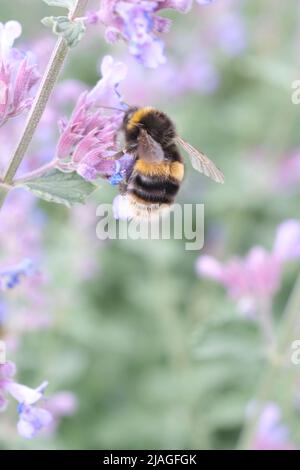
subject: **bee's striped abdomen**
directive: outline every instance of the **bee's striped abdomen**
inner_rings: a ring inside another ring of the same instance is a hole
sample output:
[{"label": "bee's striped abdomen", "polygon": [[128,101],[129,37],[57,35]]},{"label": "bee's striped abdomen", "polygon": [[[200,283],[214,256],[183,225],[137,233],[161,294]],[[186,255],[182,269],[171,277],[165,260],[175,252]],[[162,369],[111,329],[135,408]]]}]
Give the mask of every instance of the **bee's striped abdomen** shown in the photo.
[{"label": "bee's striped abdomen", "polygon": [[148,163],[137,159],[131,179],[128,185],[127,191],[136,202],[140,204],[153,205],[172,204],[181,184],[183,178],[184,170],[183,164],[179,162]]},{"label": "bee's striped abdomen", "polygon": [[172,203],[179,189],[179,183],[168,180],[162,180],[161,178],[151,177],[147,177],[138,174],[134,177],[133,184],[130,189],[130,192],[140,200],[142,200],[149,204],[159,204]]}]

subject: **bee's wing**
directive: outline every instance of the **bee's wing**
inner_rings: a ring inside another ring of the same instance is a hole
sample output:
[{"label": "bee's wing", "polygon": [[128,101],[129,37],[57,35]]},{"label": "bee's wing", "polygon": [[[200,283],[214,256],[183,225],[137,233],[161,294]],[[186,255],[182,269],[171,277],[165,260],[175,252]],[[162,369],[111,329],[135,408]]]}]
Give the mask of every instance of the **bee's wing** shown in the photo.
[{"label": "bee's wing", "polygon": [[224,183],[224,175],[208,157],[196,149],[190,144],[177,135],[175,140],[177,144],[181,145],[183,149],[187,152],[190,158],[193,168],[199,172],[204,174],[218,183]]},{"label": "bee's wing", "polygon": [[140,128],[140,134],[138,140],[137,152],[138,158],[147,162],[152,163],[159,163],[163,161],[164,157],[164,152],[160,144],[149,135],[146,130]]}]

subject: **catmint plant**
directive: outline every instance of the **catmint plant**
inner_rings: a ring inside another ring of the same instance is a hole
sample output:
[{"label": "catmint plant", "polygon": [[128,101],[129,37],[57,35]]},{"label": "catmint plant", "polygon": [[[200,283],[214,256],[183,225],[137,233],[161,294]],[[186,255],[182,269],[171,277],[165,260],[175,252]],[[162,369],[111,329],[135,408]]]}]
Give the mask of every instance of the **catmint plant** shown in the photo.
[{"label": "catmint plant", "polygon": [[22,29],[21,25],[16,21],[10,21],[5,24],[0,23],[0,127],[4,125],[8,119],[18,116],[24,111],[29,109],[33,101],[32,94],[32,90],[40,78],[37,67],[29,53],[25,54],[19,50],[13,47],[16,39],[21,35]]},{"label": "catmint plant", "polygon": [[[117,132],[120,127],[121,115],[109,116],[102,115],[101,105],[118,99],[116,88],[124,73],[125,66],[117,63],[113,69],[111,58],[104,59],[102,67],[103,78],[91,93],[82,94],[68,125],[64,120],[60,121],[61,135],[53,161],[33,174],[25,175],[19,181],[14,178],[23,159],[44,111],[67,53],[79,43],[86,31],[86,24],[101,22],[107,27],[106,36],[111,43],[120,36],[128,42],[130,52],[146,66],[155,67],[164,62],[163,45],[157,35],[168,31],[171,22],[164,17],[160,17],[157,12],[168,7],[183,13],[191,8],[192,2],[187,0],[129,1],[102,1],[98,12],[86,12],[88,0],[44,0],[49,5],[67,9],[68,14],[55,17],[50,15],[41,22],[47,27],[51,27],[53,33],[59,37],[56,47],[32,105],[24,131],[1,181],[1,191],[0,202],[4,201],[7,191],[16,186],[24,186],[36,195],[49,201],[70,205],[79,202],[84,202],[96,187],[89,181],[103,174],[105,178],[112,176],[111,184],[118,184],[129,164],[127,157],[114,168],[98,167],[99,153],[95,148],[99,143],[100,133],[102,139],[100,152],[103,159],[115,149]],[[34,66],[29,66],[28,60],[23,60],[18,71],[13,110],[8,105],[7,90],[9,77],[3,75],[1,90],[1,100],[7,109],[3,114],[4,118],[31,106],[27,96],[38,79]],[[8,56],[12,56],[12,44],[21,32],[18,23],[12,22],[2,31],[4,55],[2,61]],[[114,92],[108,90],[113,86]]]},{"label": "catmint plant", "polygon": [[[196,92],[206,96],[217,92],[223,86],[219,63],[228,62],[237,74],[252,68],[252,62],[246,60],[240,68],[231,65],[247,48],[249,39],[238,2],[231,0],[101,0],[92,11],[88,0],[43,0],[49,7],[49,15],[42,20],[48,38],[38,46],[32,45],[32,51],[22,47],[22,27],[18,21],[0,22],[0,137],[1,141],[0,182],[0,245],[4,247],[0,254],[0,340],[5,342],[7,358],[0,366],[0,413],[23,439],[54,433],[62,417],[72,416],[80,404],[77,397],[69,390],[61,390],[53,383],[53,394],[48,396],[48,382],[53,382],[51,368],[35,381],[42,384],[34,389],[34,379],[25,385],[10,357],[24,347],[26,335],[61,326],[53,314],[60,300],[51,290],[51,273],[47,272],[45,236],[52,215],[41,210],[38,199],[75,208],[70,211],[70,227],[80,241],[78,245],[84,254],[81,259],[75,252],[70,264],[77,281],[86,282],[101,268],[92,249],[97,241],[83,226],[94,223],[95,206],[85,202],[104,181],[114,187],[125,179],[133,164],[132,155],[124,153],[118,161],[111,158],[121,147],[119,136],[127,101],[138,98],[142,102],[152,102],[157,95],[164,96],[166,101]],[[224,262],[219,262],[219,256],[201,255],[195,264],[198,277],[211,279],[224,287],[230,299],[243,315],[242,320],[259,323],[265,339],[263,359],[267,365],[257,403],[245,418],[241,447],[260,449],[290,449],[295,447],[287,429],[280,405],[270,400],[269,394],[279,367],[286,368],[286,356],[299,314],[300,279],[296,284],[282,316],[279,329],[273,310],[274,300],[283,287],[284,272],[291,260],[298,262],[300,254],[300,221],[289,218],[278,226],[273,246],[270,250],[255,244],[244,257],[235,256]],[[198,372],[189,362],[181,320],[171,316],[176,301],[176,283],[170,283],[175,302],[168,307],[167,294],[159,312],[162,319],[166,345],[172,356],[172,380],[187,383],[186,378],[198,378]],[[112,45],[112,55],[101,56],[98,81],[90,86],[78,81],[75,76],[59,84],[58,79],[68,55],[76,55],[78,45],[86,35],[96,48],[103,42]],[[209,27],[198,26],[182,40],[173,36],[176,25],[168,18],[170,9],[174,18],[191,11],[200,18],[209,18]],[[200,376],[189,389],[192,413],[182,405],[180,388],[180,411],[184,425],[196,431],[194,416],[198,411],[198,397],[192,396],[197,386],[205,396],[207,384]],[[298,154],[289,156],[278,171],[285,188],[296,187],[298,180],[299,158]],[[114,199],[113,211],[116,218],[126,218],[127,209],[121,196]],[[163,289],[165,260],[159,261],[153,256],[152,262],[158,266],[155,286]],[[74,249],[67,236],[61,243],[66,251]],[[114,47],[119,41],[121,58],[114,58]],[[129,355],[133,335],[128,343],[119,341]],[[111,290],[122,300],[120,289],[114,282]],[[11,425],[9,409],[15,412],[15,428]],[[72,320],[65,337],[79,332],[73,330]],[[214,384],[220,378],[212,372],[209,381]],[[169,47],[176,51],[176,57],[168,58]],[[88,369],[84,357],[81,365],[76,363],[76,367]],[[148,75],[154,77],[149,87],[145,87]],[[207,357],[220,349],[208,348]],[[60,296],[66,302],[67,296],[61,287]],[[116,393],[124,394],[126,384],[118,389]],[[52,15],[52,7],[58,7],[58,16]],[[57,40],[51,55],[51,38]],[[89,318],[84,317],[82,325],[89,325]],[[144,285],[137,283],[137,290],[143,291]],[[158,351],[158,361],[166,352]],[[274,187],[280,178],[275,174]],[[217,421],[219,409],[212,418]],[[185,267],[180,265],[178,271],[184,272]],[[222,129],[227,127],[221,117]],[[134,297],[131,305],[139,304]],[[225,382],[224,391],[231,387]],[[237,125],[232,121],[230,131]]]},{"label": "catmint plant", "polygon": [[[108,55],[101,60],[101,77],[92,89],[85,89],[74,80],[65,98],[68,102],[77,101],[71,114],[67,119],[62,113],[62,100],[55,102],[56,83],[67,56],[79,43],[92,25],[103,25],[105,29],[105,40],[111,44],[120,38],[127,43],[130,54],[145,67],[156,68],[167,60],[162,38],[170,29],[171,21],[159,14],[161,10],[172,9],[185,14],[192,6],[192,0],[120,1],[102,1],[97,11],[88,10],[88,0],[44,0],[48,7],[61,7],[62,14],[58,16],[48,16],[41,21],[58,39],[44,73],[39,63],[38,54],[23,50],[19,45],[22,29],[18,20],[0,24],[0,132],[4,130],[19,139],[9,159],[5,158],[5,151],[11,151],[9,143],[3,141],[3,156],[1,160],[0,193],[1,218],[0,243],[7,247],[0,260],[0,337],[8,347],[7,353],[22,347],[21,333],[52,327],[52,320],[47,316],[48,304],[42,293],[46,277],[41,269],[42,259],[42,240],[41,233],[47,222],[47,217],[38,210],[35,197],[69,206],[78,203],[85,203],[88,196],[96,189],[99,178],[105,179],[112,185],[117,185],[125,178],[133,163],[132,156],[126,153],[117,161],[109,158],[120,149],[118,137],[126,107],[119,88],[127,73],[127,65]],[[0,364],[0,411],[5,412],[9,401],[16,402],[19,419],[17,424],[18,434],[27,439],[32,439],[42,431],[53,432],[61,417],[73,414],[77,406],[76,397],[68,391],[56,392],[52,397],[46,398],[44,393],[49,382],[45,381],[38,387],[32,388],[15,381],[16,367],[10,360]],[[44,156],[40,148],[28,160],[27,150],[40,123],[36,144],[44,142],[53,154]],[[56,120],[59,137],[55,145],[47,143],[49,122],[52,126]],[[26,122],[22,130],[22,121],[13,119],[27,113]],[[12,298],[22,297],[25,306],[21,308]],[[87,262],[82,276],[86,277],[85,271],[95,268]],[[18,227],[22,225],[24,234],[20,238]],[[199,5],[210,3],[198,1]]]}]

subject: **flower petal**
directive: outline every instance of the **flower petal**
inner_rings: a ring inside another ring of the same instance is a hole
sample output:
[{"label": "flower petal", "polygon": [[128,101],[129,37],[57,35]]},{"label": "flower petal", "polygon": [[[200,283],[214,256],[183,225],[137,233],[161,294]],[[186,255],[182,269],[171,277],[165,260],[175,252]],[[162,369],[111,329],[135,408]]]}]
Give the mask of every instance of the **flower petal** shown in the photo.
[{"label": "flower petal", "polygon": [[19,403],[23,403],[27,405],[30,405],[36,403],[43,395],[42,391],[39,391],[39,389],[32,389],[24,385],[13,382],[9,382],[5,387],[5,388]]},{"label": "flower petal", "polygon": [[224,268],[222,266],[216,259],[210,256],[205,255],[200,257],[199,257],[196,264],[196,270],[198,274],[208,278],[211,279],[221,282]]}]

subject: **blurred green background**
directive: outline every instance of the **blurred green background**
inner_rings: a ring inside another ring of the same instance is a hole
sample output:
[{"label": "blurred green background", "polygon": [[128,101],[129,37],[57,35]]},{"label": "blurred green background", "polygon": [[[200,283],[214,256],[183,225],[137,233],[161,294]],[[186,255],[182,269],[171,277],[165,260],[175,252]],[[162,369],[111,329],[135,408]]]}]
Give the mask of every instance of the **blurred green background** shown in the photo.
[{"label": "blurred green background", "polygon": [[[235,255],[243,255],[255,244],[271,249],[277,225],[285,219],[299,217],[299,185],[282,189],[275,177],[281,161],[299,146],[299,124],[300,108],[291,104],[291,83],[299,77],[299,10],[298,1],[251,0],[240,2],[239,12],[245,28],[246,46],[241,55],[227,56],[217,44],[202,47],[214,63],[220,82],[214,94],[186,91],[177,97],[164,92],[151,94],[152,103],[171,115],[185,138],[211,155],[224,172],[227,184],[219,186],[192,172],[190,165],[178,202],[200,202],[205,204],[205,246],[201,252],[185,251],[185,241],[141,241],[119,240],[101,242],[96,239],[95,206],[101,202],[111,202],[117,191],[104,182],[88,206],[72,211],[45,203],[39,203],[48,218],[43,234],[44,252],[42,269],[48,277],[44,292],[52,301],[49,310],[55,319],[53,328],[24,335],[21,346],[12,356],[19,368],[19,382],[36,385],[46,377],[50,383],[49,394],[64,388],[75,392],[79,407],[74,416],[63,419],[55,434],[42,436],[28,443],[0,424],[0,447],[7,449],[141,449],[236,448],[244,420],[246,407],[254,398],[268,362],[257,323],[241,315],[222,287],[198,277],[195,271],[195,261],[200,254],[210,253],[225,261]],[[98,80],[97,64],[105,52],[126,59],[126,44],[109,47],[104,43],[102,30],[84,38],[80,46],[70,54],[62,79],[75,78],[91,86]],[[201,47],[201,33],[215,18],[196,6],[197,14],[168,14],[175,20],[167,44],[167,58],[180,64],[187,55]],[[29,42],[51,34],[40,23],[40,18],[55,12],[38,0],[6,2],[0,0],[1,22],[16,18],[24,25],[23,40]],[[300,443],[299,411],[294,407],[298,372],[295,368],[287,373],[280,374],[271,398],[281,406],[285,423],[289,425],[293,443]],[[285,271],[282,287],[274,302],[275,317],[279,320],[300,266],[293,262]],[[133,65],[123,89],[135,99],[130,82],[138,72],[142,91],[147,76],[147,90],[161,72],[140,70],[141,66]],[[86,269],[85,263],[96,263],[87,276],[81,274]],[[8,410],[15,421],[16,412],[12,404]]]}]

